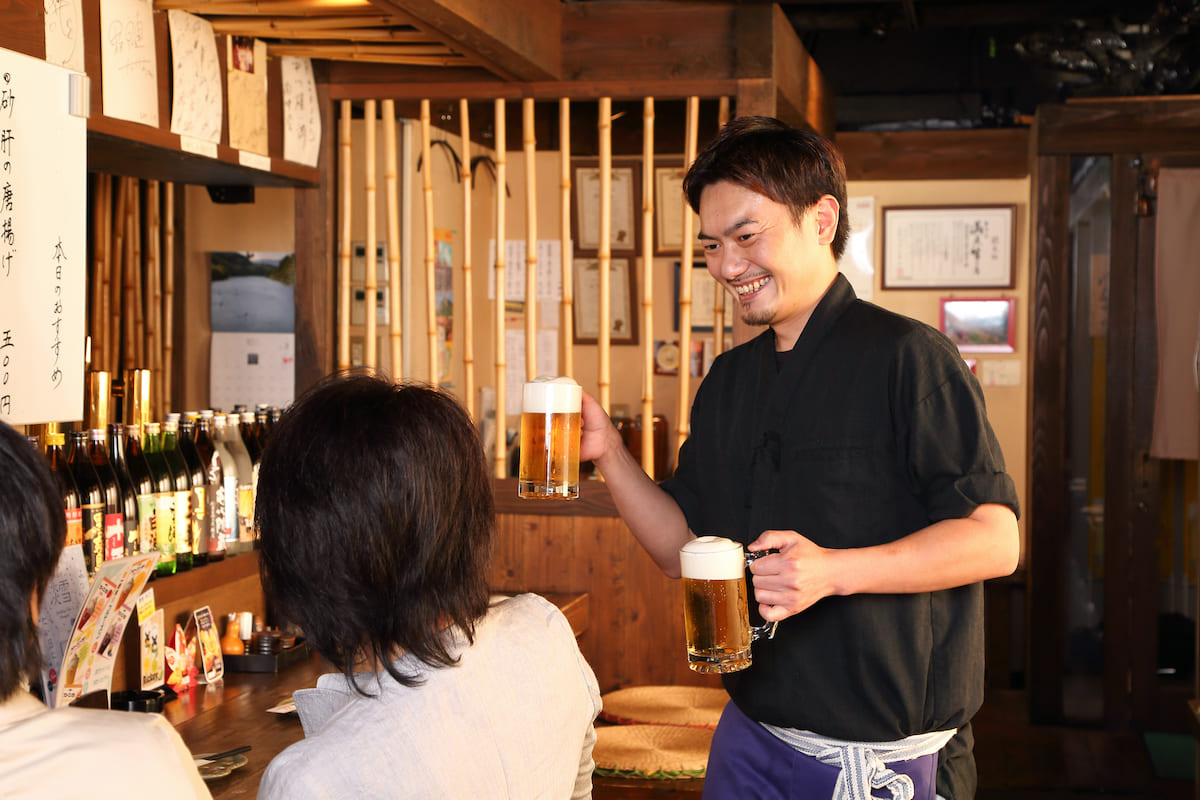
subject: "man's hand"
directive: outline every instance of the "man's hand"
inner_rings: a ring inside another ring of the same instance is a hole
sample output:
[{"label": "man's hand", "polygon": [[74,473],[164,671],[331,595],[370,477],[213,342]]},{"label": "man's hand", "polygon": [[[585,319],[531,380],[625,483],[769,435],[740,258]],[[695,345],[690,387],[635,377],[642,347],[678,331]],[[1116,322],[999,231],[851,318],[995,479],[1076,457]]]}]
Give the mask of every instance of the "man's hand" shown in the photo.
[{"label": "man's hand", "polygon": [[581,461],[599,461],[614,448],[623,448],[620,435],[612,421],[599,403],[586,392],[582,393],[580,455]]},{"label": "man's hand", "polygon": [[750,566],[755,594],[762,618],[767,621],[779,621],[805,610],[821,599],[835,593],[831,572],[833,551],[820,547],[795,531],[767,530],[746,548],[750,551],[776,549],[780,552],[758,558]]}]

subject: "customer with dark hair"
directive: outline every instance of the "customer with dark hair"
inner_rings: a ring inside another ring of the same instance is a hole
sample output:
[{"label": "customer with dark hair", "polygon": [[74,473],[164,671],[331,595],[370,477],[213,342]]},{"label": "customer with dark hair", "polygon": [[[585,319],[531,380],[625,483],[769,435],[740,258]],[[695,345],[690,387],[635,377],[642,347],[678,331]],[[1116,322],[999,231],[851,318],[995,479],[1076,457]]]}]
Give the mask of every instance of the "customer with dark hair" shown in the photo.
[{"label": "customer with dark hair", "polygon": [[562,613],[545,599],[525,594],[490,604],[487,577],[495,525],[491,481],[481,443],[468,415],[451,396],[425,386],[392,384],[375,376],[338,376],[316,388],[285,413],[264,451],[258,487],[257,521],[261,537],[261,570],[267,597],[282,614],[302,628],[309,642],[342,673],[321,676],[316,688],[294,693],[307,738],[285,750],[270,764],[258,797],[590,798],[595,717],[600,709],[598,686]]},{"label": "customer with dark hair", "polygon": [[6,424],[0,421],[0,721],[0,797],[49,799],[83,797],[127,800],[152,797],[210,798],[191,756],[175,729],[160,715],[76,708],[49,709],[29,693],[28,682],[38,676],[42,663],[36,632],[38,603],[54,571],[67,535],[61,501],[51,474],[27,440]]}]

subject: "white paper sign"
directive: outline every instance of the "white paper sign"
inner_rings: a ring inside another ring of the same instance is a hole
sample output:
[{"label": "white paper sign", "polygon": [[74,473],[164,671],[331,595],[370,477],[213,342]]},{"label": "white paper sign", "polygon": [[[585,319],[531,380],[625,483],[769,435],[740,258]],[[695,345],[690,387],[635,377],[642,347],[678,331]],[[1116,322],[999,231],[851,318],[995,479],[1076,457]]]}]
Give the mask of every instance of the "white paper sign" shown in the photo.
[{"label": "white paper sign", "polygon": [[81,545],[75,544],[64,548],[39,605],[37,630],[40,650],[43,658],[42,679],[42,695],[49,707],[54,707],[60,678],[60,669],[78,612],[83,606],[89,587],[87,572]]},{"label": "white paper sign", "polygon": [[181,10],[171,9],[168,13],[171,47],[173,80],[171,132],[214,143],[220,140],[222,120],[222,97],[221,74],[214,33],[211,23],[204,19]]},{"label": "white paper sign", "polygon": [[141,123],[153,127],[159,127],[157,62],[152,0],[101,0],[101,43],[103,112],[105,116]]},{"label": "white paper sign", "polygon": [[37,59],[0,49],[0,419],[15,425],[82,419],[86,261],[86,121],[68,114],[71,72]]},{"label": "white paper sign", "polygon": [[85,72],[82,0],[45,0],[45,28],[46,60],[76,72]]},{"label": "white paper sign", "polygon": [[282,79],[283,111],[283,156],[287,160],[313,167],[317,167],[321,135],[321,119],[311,61],[307,58],[282,56],[280,60]]}]

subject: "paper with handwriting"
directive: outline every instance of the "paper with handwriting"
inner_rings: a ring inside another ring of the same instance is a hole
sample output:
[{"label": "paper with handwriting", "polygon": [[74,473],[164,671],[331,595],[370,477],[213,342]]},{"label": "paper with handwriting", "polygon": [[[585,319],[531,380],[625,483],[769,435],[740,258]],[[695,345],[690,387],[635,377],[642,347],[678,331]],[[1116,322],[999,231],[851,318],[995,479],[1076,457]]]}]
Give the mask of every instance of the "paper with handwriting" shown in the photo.
[{"label": "paper with handwriting", "polygon": [[103,112],[105,116],[139,123],[155,127],[159,127],[157,62],[152,0],[101,0],[101,43]]},{"label": "paper with handwriting", "polygon": [[287,160],[313,167],[317,167],[322,127],[314,77],[310,59],[283,55],[280,60],[282,79],[283,111],[283,157]]},{"label": "paper with handwriting", "polygon": [[50,63],[65,67],[76,72],[85,72],[83,16],[82,0],[44,0],[46,59]]},{"label": "paper with handwriting", "polygon": [[269,156],[268,147],[267,97],[268,91],[266,45],[262,40],[231,36],[227,37],[226,60],[229,124],[229,143],[231,147]]},{"label": "paper with handwriting", "polygon": [[171,132],[216,144],[220,140],[222,121],[222,94],[220,64],[212,25],[207,20],[181,10],[171,9],[168,13],[171,46],[173,82]]}]

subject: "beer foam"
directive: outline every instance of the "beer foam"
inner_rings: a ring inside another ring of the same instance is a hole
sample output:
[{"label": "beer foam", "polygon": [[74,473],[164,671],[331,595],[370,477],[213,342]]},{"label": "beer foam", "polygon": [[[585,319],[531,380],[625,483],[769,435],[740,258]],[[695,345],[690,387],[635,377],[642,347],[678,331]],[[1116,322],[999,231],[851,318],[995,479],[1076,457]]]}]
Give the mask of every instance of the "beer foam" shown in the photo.
[{"label": "beer foam", "polygon": [[540,376],[524,384],[522,411],[530,413],[578,413],[581,408],[582,387],[569,377]]},{"label": "beer foam", "polygon": [[680,549],[681,577],[703,580],[723,580],[743,578],[745,567],[745,556],[741,545],[731,540],[714,536],[701,536],[687,543]]}]

